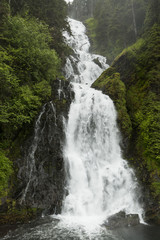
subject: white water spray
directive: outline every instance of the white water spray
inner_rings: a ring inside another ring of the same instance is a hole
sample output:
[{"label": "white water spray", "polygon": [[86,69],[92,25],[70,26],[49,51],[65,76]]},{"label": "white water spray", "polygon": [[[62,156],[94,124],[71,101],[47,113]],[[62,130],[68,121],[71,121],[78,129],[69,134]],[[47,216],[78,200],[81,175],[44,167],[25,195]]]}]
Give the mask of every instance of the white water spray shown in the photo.
[{"label": "white water spray", "polygon": [[[64,157],[66,161],[66,172],[68,172],[68,183],[67,188],[68,194],[65,198],[62,213],[62,217],[75,221],[86,224],[86,222],[100,224],[108,217],[120,211],[125,211],[127,214],[134,213],[142,214],[142,209],[138,203],[136,194],[137,184],[133,171],[128,166],[126,161],[122,158],[119,143],[119,132],[116,123],[116,112],[112,101],[108,96],[104,95],[100,92],[89,87],[97,78],[108,66],[105,62],[105,58],[98,55],[93,55],[89,53],[89,49],[90,45],[87,37],[85,34],[85,27],[81,22],[71,19],[69,20],[73,36],[71,37],[65,32],[68,44],[74,49],[75,56],[68,59],[65,68],[67,77],[73,81],[75,95],[75,99],[70,108],[68,123],[66,129],[66,144],[64,148]],[[72,63],[77,63],[78,72],[76,75]],[[95,64],[95,59],[98,59],[99,64]]]}]

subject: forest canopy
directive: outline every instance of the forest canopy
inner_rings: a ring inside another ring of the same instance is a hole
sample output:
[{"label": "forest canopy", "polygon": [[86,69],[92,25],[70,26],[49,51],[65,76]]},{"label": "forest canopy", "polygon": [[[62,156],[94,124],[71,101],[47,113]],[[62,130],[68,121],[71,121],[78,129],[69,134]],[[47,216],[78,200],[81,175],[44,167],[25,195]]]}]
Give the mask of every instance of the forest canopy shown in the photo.
[{"label": "forest canopy", "polygon": [[74,17],[83,21],[86,23],[88,34],[90,38],[92,47],[90,51],[104,55],[107,57],[109,63],[111,63],[118,54],[125,48],[131,45],[137,41],[146,31],[152,27],[154,23],[160,23],[160,0],[95,0],[74,0],[72,4],[69,7],[69,14]]}]

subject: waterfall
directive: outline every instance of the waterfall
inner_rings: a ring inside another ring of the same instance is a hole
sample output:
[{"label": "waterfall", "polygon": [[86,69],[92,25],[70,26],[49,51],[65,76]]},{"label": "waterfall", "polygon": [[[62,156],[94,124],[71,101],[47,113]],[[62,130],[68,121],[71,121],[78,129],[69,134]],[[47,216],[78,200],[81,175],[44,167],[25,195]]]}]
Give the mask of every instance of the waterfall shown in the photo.
[{"label": "waterfall", "polygon": [[[68,43],[74,50],[74,56],[67,59],[65,69],[66,75],[73,83],[75,95],[75,99],[72,103],[70,108],[68,122],[66,128],[66,143],[64,147],[64,156],[66,168],[67,180],[67,195],[64,200],[62,214],[65,217],[77,219],[91,219],[101,223],[110,216],[124,210],[126,214],[133,213],[138,213],[141,217],[142,209],[137,200],[137,196],[136,192],[138,188],[135,176],[133,171],[122,157],[119,141],[119,131],[116,122],[116,111],[112,100],[101,92],[90,88],[91,83],[95,81],[97,78],[108,66],[104,57],[98,55],[90,54],[89,51],[90,44],[85,32],[85,26],[80,22],[69,18],[72,33],[72,37],[64,33]],[[73,64],[77,64],[76,72]],[[95,60],[98,59],[98,65]]]},{"label": "waterfall", "polygon": [[118,140],[119,134],[116,124],[116,114],[113,103],[109,97],[102,94],[101,92],[78,85],[79,86],[75,86],[76,100],[72,105],[70,110],[67,131],[66,133],[67,137],[66,145],[64,151],[65,158],[69,169],[68,184],[68,189],[69,195],[66,197],[63,210],[65,214],[70,214],[74,216],[109,216],[122,210],[126,210],[127,213],[136,213],[138,209],[135,205],[136,199],[135,191],[136,183],[132,181],[134,175],[131,169],[129,169],[126,162],[122,158]]},{"label": "waterfall", "polygon": [[74,82],[83,84],[88,85],[90,86],[99,76],[103,71],[104,70],[109,67],[106,63],[106,58],[99,55],[89,53],[90,44],[87,36],[85,33],[86,30],[84,25],[80,22],[72,19],[69,19],[70,26],[72,31],[72,36],[71,36],[66,32],[65,31],[64,35],[67,40],[68,44],[74,51],[74,56],[70,56],[67,60],[65,68],[65,72],[66,78]]},{"label": "waterfall", "polygon": [[[143,209],[138,202],[139,189],[134,172],[122,157],[119,141],[120,135],[116,122],[117,114],[113,103],[109,96],[105,95],[100,91],[94,90],[90,86],[97,78],[108,66],[104,57],[88,53],[90,45],[85,32],[85,27],[81,22],[69,19],[70,24],[73,35],[64,34],[69,45],[73,48],[74,54],[67,59],[65,69],[67,78],[72,81],[72,85],[66,81],[55,80],[52,84],[52,91],[53,101],[46,103],[43,107],[35,123],[35,128],[32,140],[26,149],[18,177],[23,180],[24,187],[21,199],[21,203],[44,209],[56,207],[55,215],[39,218],[20,227],[14,231],[10,231],[3,239],[30,240],[40,239],[45,240],[57,239],[98,240],[151,239],[153,235],[158,237],[158,229],[149,227],[144,230],[144,226],[140,226],[129,229],[123,227],[127,226],[131,223],[125,219],[131,216],[126,214],[138,214],[142,218]],[[115,219],[115,214],[119,216],[124,216],[119,229],[108,228],[109,219]],[[60,212],[63,196],[64,176],[66,173],[66,180],[65,193],[61,215],[56,215]],[[65,161],[65,171],[64,173],[63,158]],[[74,95],[72,91],[73,86]]]},{"label": "waterfall", "polygon": [[34,179],[33,172],[34,172],[36,168],[35,163],[35,153],[37,149],[38,144],[41,138],[40,137],[41,133],[41,129],[40,125],[41,123],[41,119],[45,111],[45,106],[47,105],[44,105],[41,112],[40,113],[36,121],[34,131],[34,137],[29,149],[27,157],[26,156],[27,161],[26,172],[28,180],[20,201],[21,205],[23,203],[25,203],[26,195],[30,186],[31,182],[36,179]]}]

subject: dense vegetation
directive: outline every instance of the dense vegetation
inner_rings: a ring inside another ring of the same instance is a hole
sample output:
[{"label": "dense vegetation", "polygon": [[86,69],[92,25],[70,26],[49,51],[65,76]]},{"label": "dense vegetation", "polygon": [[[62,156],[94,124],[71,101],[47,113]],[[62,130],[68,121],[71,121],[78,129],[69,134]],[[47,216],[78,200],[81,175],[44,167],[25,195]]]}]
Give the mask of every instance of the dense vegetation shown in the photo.
[{"label": "dense vegetation", "polygon": [[110,67],[110,68],[103,72],[99,78],[93,83],[92,87],[96,88],[97,89],[102,90],[103,93],[109,95],[111,99],[113,99],[115,105],[118,112],[118,116],[117,121],[123,135],[123,142],[125,147],[131,136],[132,127],[130,118],[127,111],[126,100],[126,89],[125,84],[121,81],[120,76],[120,74],[116,72],[114,68]]},{"label": "dense vegetation", "polygon": [[4,197],[7,193],[8,180],[13,171],[13,164],[11,160],[16,151],[14,147],[17,140],[18,136],[25,138],[25,128],[28,132],[31,125],[43,103],[47,101],[51,95],[51,84],[56,78],[61,76],[60,70],[62,61],[62,57],[66,54],[67,49],[62,36],[63,29],[68,30],[67,19],[66,21],[67,13],[66,5],[65,1],[53,0],[46,1],[44,0],[39,1],[21,0],[12,1],[2,0],[0,2],[0,197]]},{"label": "dense vegetation", "polygon": [[[159,18],[160,7],[159,0],[146,0],[106,0],[74,0],[69,8],[69,12],[71,16],[78,19],[83,20],[86,24],[88,32],[92,45],[92,52],[98,53],[106,56],[110,64],[118,54],[125,48],[136,42],[137,39],[141,37],[148,27],[151,27]],[[154,10],[154,14],[150,14],[150,10]]]},{"label": "dense vegetation", "polygon": [[[126,104],[128,115],[132,124],[132,128],[128,151],[126,155],[130,161],[136,168],[139,178],[143,183],[145,200],[147,204],[146,210],[149,219],[153,218],[158,223],[160,223],[160,80],[160,66],[159,62],[160,56],[160,21],[159,16],[156,12],[160,5],[158,1],[148,1],[148,5],[145,20],[144,28],[145,30],[143,36],[137,40],[135,44],[123,50],[121,54],[114,60],[110,68],[100,76],[100,77],[93,85],[93,87],[97,88],[110,95],[117,105],[117,98],[121,105],[120,109],[116,104],[120,120],[123,103],[126,101]],[[128,119],[123,118],[120,124],[124,137],[128,132],[128,128],[124,129],[123,126],[130,126]],[[124,95],[122,85],[125,84],[126,94]],[[114,87],[114,82],[118,83]],[[122,116],[126,116],[124,112]],[[117,90],[117,85],[120,86]]]},{"label": "dense vegetation", "polygon": [[[115,1],[107,0],[100,0],[97,4],[94,11],[93,19],[88,19],[86,22],[92,34],[91,36],[94,36],[93,40],[93,51],[97,51],[101,53],[105,53],[107,57],[109,62],[113,61],[114,58],[126,47],[135,42],[137,38],[143,31],[142,27],[144,22],[146,7],[145,0],[135,0],[137,1],[129,0],[119,0]],[[92,29],[91,21],[94,21],[95,28]],[[107,8],[107,13],[106,11]]]},{"label": "dense vegetation", "polygon": [[56,0],[33,0],[35,1],[29,0],[11,0],[10,3],[10,9],[11,13],[13,16],[19,14],[23,16],[27,13],[29,16],[33,16],[44,22],[49,25],[49,30],[52,36],[52,40],[51,47],[55,49],[61,57],[63,54],[65,47],[65,46],[62,35],[62,30],[69,30],[68,25],[67,18],[67,9],[66,2],[63,0],[62,1]]}]

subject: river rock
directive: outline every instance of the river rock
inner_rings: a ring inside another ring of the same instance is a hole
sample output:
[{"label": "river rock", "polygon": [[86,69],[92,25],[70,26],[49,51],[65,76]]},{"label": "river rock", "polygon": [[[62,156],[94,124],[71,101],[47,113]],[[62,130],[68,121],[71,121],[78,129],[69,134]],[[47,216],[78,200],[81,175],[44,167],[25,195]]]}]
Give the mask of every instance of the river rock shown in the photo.
[{"label": "river rock", "polygon": [[121,211],[109,217],[105,223],[103,225],[108,228],[113,229],[123,227],[134,226],[139,224],[140,223],[138,214],[126,214],[125,212]]}]

